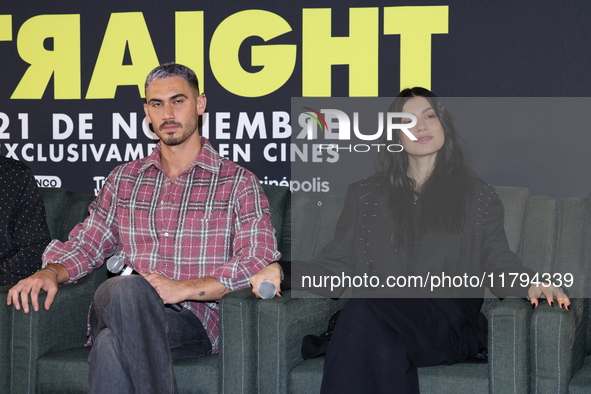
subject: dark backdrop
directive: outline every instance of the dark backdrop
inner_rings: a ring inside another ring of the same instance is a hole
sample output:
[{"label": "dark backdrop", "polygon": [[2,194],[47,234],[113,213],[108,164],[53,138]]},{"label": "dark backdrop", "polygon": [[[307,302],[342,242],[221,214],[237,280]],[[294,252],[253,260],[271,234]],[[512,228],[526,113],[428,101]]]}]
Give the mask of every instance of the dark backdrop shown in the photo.
[{"label": "dark backdrop", "polygon": [[[147,71],[161,62],[180,61],[198,69],[208,101],[208,129],[203,131],[220,151],[255,172],[263,182],[292,181],[289,158],[275,154],[290,141],[289,118],[291,96],[393,96],[404,86],[421,84],[443,97],[505,98],[511,109],[509,98],[542,97],[571,97],[572,110],[558,118],[552,113],[552,101],[528,109],[538,122],[504,122],[507,115],[489,112],[471,116],[455,115],[471,150],[472,164],[479,175],[494,185],[528,186],[532,193],[557,197],[586,196],[591,189],[589,175],[591,138],[588,125],[589,101],[591,86],[587,73],[591,66],[590,25],[591,3],[576,1],[368,1],[177,1],[165,3],[152,1],[3,1],[0,10],[0,153],[24,161],[33,169],[41,185],[60,185],[76,192],[95,193],[113,167],[125,161],[146,155],[154,142],[142,132],[143,100],[137,88]],[[326,34],[336,37],[368,33],[366,44],[359,38],[344,44],[328,40]],[[96,92],[113,92],[112,97],[92,98],[91,84]],[[401,63],[412,71],[401,76]],[[71,118],[71,135],[66,126]],[[523,118],[516,112],[511,117]]]}]

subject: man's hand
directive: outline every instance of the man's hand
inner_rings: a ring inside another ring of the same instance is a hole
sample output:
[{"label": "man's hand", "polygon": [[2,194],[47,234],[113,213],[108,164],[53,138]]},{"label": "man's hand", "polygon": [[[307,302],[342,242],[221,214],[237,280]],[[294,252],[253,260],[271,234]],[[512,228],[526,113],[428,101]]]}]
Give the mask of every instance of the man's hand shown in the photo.
[{"label": "man's hand", "polygon": [[150,283],[157,292],[165,304],[174,304],[182,302],[187,299],[184,292],[185,288],[183,282],[174,280],[159,274],[154,273],[150,274],[141,274]]},{"label": "man's hand", "polygon": [[528,291],[528,296],[532,305],[536,308],[539,304],[540,297],[544,296],[549,306],[554,306],[555,301],[557,302],[559,307],[564,309],[569,310],[570,306],[570,301],[568,297],[558,288],[550,284],[538,283],[540,284],[532,284]]},{"label": "man's hand", "polygon": [[[51,270],[47,269],[39,271],[31,276],[20,281],[9,290],[7,298],[7,305],[13,305],[18,310],[23,309],[24,313],[29,313],[29,296],[30,294],[31,303],[34,311],[39,311],[38,297],[40,290],[47,291],[47,296],[44,305],[45,310],[49,310],[54,300],[58,290],[58,281],[62,269],[67,273],[61,264],[51,264]],[[58,274],[56,278],[56,273]]]},{"label": "man's hand", "polygon": [[174,304],[190,300],[193,301],[216,301],[221,300],[222,296],[230,292],[230,289],[221,284],[216,278],[208,277],[177,281],[156,273],[146,274],[140,274],[152,285],[162,299],[165,304]]},{"label": "man's hand", "polygon": [[261,270],[250,278],[250,282],[252,287],[252,291],[258,299],[260,297],[257,291],[258,285],[265,280],[269,280],[275,284],[277,291],[276,295],[281,297],[280,293],[281,289],[280,285],[283,278],[283,272],[280,264],[276,263],[271,263],[266,267]]}]

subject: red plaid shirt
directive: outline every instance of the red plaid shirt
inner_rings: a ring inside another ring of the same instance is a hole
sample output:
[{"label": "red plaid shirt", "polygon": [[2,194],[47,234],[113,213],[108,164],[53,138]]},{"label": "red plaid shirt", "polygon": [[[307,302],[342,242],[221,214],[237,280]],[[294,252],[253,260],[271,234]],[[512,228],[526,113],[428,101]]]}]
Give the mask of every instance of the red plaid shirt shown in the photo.
[{"label": "red plaid shirt", "polygon": [[[232,162],[219,156],[207,139],[202,138],[202,150],[191,166],[178,176],[174,184],[162,169],[159,144],[149,157],[118,166],[109,176],[97,198],[89,208],[90,216],[71,231],[69,242],[52,241],[44,253],[43,264],[60,263],[68,270],[72,283],[103,264],[105,258],[123,250],[126,264],[143,273],[157,273],[176,280],[184,280],[212,276],[233,291],[249,286],[249,278],[269,263],[280,258],[270,218],[269,204],[255,175]],[[215,353],[218,347],[218,302],[183,302],[184,306],[193,312],[203,324],[208,334]]]}]

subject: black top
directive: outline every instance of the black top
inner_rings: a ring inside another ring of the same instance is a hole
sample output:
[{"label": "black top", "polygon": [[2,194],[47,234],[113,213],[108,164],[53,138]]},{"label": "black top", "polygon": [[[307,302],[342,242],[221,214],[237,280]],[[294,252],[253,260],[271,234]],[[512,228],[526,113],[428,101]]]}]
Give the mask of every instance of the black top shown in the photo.
[{"label": "black top", "polygon": [[41,269],[41,256],[51,237],[46,223],[45,208],[31,170],[21,162],[4,157],[0,157],[0,285],[13,284]]},{"label": "black top", "polygon": [[[412,274],[427,278],[439,275],[483,278],[477,286],[439,287],[433,289],[432,296],[454,299],[477,332],[482,343],[486,344],[486,321],[480,311],[483,301],[485,285],[500,299],[509,296],[526,297],[527,287],[502,286],[500,280],[490,280],[511,273],[525,273],[532,277],[535,271],[521,265],[519,258],[510,250],[504,229],[504,211],[503,206],[494,188],[479,179],[474,179],[470,195],[466,202],[464,223],[461,233],[455,234],[445,231],[427,231],[420,236],[420,246],[409,250],[403,247],[399,248],[391,241],[392,229],[387,191],[382,187],[381,177],[372,177],[350,185],[345,201],[345,205],[337,224],[334,239],[310,262],[298,262],[290,267],[283,262],[284,272],[291,268],[292,288],[302,288],[302,276],[317,278],[329,276],[341,277],[345,275],[361,277],[365,274],[379,276],[381,284],[387,283],[384,278],[409,276],[409,256],[412,261]],[[380,291],[389,291],[388,296],[411,298],[418,294],[425,297],[425,291],[430,291],[430,287],[409,286],[376,288],[376,298]],[[330,297],[338,297],[344,289],[323,287],[312,284],[308,290]],[[373,289],[367,287],[353,287],[353,293],[365,292]]]}]

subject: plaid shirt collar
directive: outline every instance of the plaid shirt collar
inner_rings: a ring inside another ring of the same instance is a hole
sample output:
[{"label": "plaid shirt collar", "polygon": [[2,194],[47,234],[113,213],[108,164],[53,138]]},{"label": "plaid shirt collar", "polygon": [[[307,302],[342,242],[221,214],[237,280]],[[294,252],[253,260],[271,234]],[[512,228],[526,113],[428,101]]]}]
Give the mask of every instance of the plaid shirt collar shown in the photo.
[{"label": "plaid shirt collar", "polygon": [[[202,146],[200,152],[196,158],[185,171],[191,171],[196,165],[203,169],[214,174],[219,174],[221,161],[222,159],[217,152],[212,146],[208,139],[204,137],[200,137]],[[163,171],[161,160],[161,142],[158,143],[139,171],[142,172],[153,166],[162,171]]]}]

